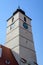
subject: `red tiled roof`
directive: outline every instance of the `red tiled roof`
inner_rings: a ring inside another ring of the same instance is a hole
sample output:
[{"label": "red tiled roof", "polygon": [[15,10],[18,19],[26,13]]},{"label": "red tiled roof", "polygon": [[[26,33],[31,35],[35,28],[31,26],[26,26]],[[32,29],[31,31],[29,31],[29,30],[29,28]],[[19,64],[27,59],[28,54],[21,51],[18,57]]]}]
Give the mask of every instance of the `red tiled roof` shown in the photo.
[{"label": "red tiled roof", "polygon": [[[2,56],[0,58],[0,65],[19,65],[17,62],[10,49],[6,47],[0,45],[0,48],[2,48]],[[8,60],[8,64],[6,63]]]}]

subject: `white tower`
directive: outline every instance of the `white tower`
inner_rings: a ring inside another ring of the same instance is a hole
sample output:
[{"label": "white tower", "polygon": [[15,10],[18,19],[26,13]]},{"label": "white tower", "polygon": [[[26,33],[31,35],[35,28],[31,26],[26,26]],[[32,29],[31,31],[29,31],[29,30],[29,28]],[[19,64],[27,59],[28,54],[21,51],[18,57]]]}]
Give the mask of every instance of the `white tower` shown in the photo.
[{"label": "white tower", "polygon": [[15,57],[19,64],[20,65],[37,65],[36,56],[35,50],[34,47],[33,37],[32,33],[32,29],[31,26],[32,28],[31,23],[31,18],[27,16],[23,10],[21,9],[17,9],[13,14],[7,21],[7,30],[6,41],[5,46],[10,47],[8,48],[12,49],[12,51]]}]

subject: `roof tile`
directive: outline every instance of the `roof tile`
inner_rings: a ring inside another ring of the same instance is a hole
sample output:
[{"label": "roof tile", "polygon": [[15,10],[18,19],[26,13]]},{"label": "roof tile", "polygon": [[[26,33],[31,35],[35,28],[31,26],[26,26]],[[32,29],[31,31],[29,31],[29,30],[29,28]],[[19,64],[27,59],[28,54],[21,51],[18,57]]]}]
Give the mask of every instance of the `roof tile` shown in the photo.
[{"label": "roof tile", "polygon": [[[17,62],[10,49],[1,45],[0,44],[0,48],[2,48],[2,57],[0,59],[0,65],[15,65],[19,65]],[[7,63],[8,63],[9,64],[7,64]]]}]

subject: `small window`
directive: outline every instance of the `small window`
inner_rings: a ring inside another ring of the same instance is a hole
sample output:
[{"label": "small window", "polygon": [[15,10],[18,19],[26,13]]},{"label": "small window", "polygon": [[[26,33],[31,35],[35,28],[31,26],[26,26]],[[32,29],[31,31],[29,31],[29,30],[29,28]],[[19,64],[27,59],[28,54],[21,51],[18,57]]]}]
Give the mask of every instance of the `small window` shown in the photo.
[{"label": "small window", "polygon": [[14,16],[12,19],[12,23],[14,20]]},{"label": "small window", "polygon": [[10,64],[10,60],[8,59],[4,62],[9,65]]},{"label": "small window", "polygon": [[24,17],[24,21],[26,22],[26,17]]},{"label": "small window", "polygon": [[21,62],[26,63],[27,61],[23,58],[21,58]]}]

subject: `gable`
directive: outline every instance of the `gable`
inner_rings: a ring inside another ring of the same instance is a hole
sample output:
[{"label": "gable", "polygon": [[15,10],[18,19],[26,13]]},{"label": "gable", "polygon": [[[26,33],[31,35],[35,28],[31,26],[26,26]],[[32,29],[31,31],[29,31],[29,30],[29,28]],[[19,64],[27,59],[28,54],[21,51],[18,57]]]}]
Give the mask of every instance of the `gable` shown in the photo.
[{"label": "gable", "polygon": [[1,55],[2,54],[0,57],[0,65],[18,65],[18,63],[17,62],[10,49],[6,47],[2,46],[0,46],[0,47],[2,50],[0,52],[2,51]]}]

